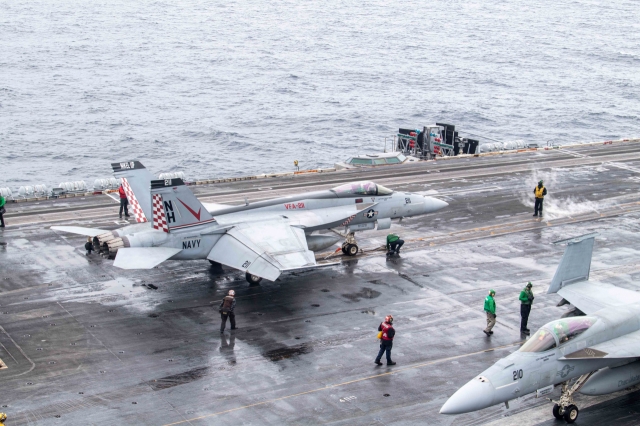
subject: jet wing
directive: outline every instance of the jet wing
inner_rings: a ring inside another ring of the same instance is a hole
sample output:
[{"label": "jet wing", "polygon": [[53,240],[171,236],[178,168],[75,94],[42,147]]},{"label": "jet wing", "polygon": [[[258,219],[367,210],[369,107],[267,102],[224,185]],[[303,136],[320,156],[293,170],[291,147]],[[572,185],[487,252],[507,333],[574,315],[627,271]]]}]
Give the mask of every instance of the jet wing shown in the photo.
[{"label": "jet wing", "polygon": [[51,226],[50,229],[60,231],[81,235],[92,237],[109,232],[111,231],[94,228],[89,228],[74,226]]},{"label": "jet wing", "polygon": [[283,271],[312,267],[316,266],[315,256],[307,247],[304,231],[281,221],[248,222],[237,224],[218,240],[207,257],[208,259],[270,280],[275,281]]},{"label": "jet wing", "polygon": [[217,222],[222,225],[250,221],[280,220],[285,219],[290,225],[303,228],[311,228],[323,226],[333,226],[340,225],[354,216],[364,209],[373,207],[377,204],[366,203],[343,206],[315,209],[305,209],[282,211],[262,211],[258,213],[250,210],[245,212],[240,212],[216,216]]},{"label": "jet wing", "polygon": [[150,269],[170,258],[181,251],[182,249],[163,247],[138,247],[134,248],[120,248],[118,251],[113,265],[123,269]]},{"label": "jet wing", "polygon": [[589,281],[585,281],[572,284],[561,288],[557,293],[574,306],[587,314],[595,312],[606,307],[619,306],[625,305],[636,302],[640,302],[640,293],[615,286],[609,284]]},{"label": "jet wing", "polygon": [[290,224],[299,226],[305,228],[310,228],[322,226],[335,226],[350,220],[354,216],[364,209],[370,207],[376,206],[376,204],[367,203],[369,204],[358,204],[349,206],[345,206],[308,210],[299,210],[285,213],[289,220]]},{"label": "jet wing", "polygon": [[578,351],[564,356],[558,360],[594,359],[598,359],[602,358],[611,359],[615,359],[636,358],[640,357],[640,331],[636,331],[625,335]]}]

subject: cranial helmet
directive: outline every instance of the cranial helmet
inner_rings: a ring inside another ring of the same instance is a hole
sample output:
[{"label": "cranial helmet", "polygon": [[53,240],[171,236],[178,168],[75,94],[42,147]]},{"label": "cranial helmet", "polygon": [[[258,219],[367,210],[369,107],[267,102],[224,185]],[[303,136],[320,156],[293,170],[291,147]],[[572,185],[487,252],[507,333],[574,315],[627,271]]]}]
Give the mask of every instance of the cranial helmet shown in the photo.
[{"label": "cranial helmet", "polygon": [[541,180],[538,182],[541,186],[543,184],[543,180]]},{"label": "cranial helmet", "polygon": [[393,322],[393,316],[391,315],[387,315],[385,318],[385,322],[389,323],[390,324],[394,323]]},{"label": "cranial helmet", "polygon": [[0,422],[2,422],[6,420],[7,418],[6,414],[4,413],[0,413]]},{"label": "cranial helmet", "polygon": [[489,292],[490,295],[495,295],[496,291],[495,293],[495,290],[491,289]]},{"label": "cranial helmet", "polygon": [[228,295],[233,296],[235,296],[235,291],[233,290],[229,290]]},{"label": "cranial helmet", "polygon": [[528,282],[527,287],[532,287],[532,283],[530,282]]}]

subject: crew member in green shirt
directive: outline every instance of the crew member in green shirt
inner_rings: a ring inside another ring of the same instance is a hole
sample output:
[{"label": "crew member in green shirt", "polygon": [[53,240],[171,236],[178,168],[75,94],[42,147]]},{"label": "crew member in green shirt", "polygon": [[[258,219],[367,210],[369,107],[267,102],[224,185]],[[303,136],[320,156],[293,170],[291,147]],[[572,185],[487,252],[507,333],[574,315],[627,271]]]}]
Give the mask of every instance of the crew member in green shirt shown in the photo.
[{"label": "crew member in green shirt", "polygon": [[484,304],[484,311],[486,312],[487,320],[487,326],[483,332],[488,336],[492,335],[493,333],[492,329],[495,325],[496,321],[496,306],[494,298],[495,294],[495,290],[491,289],[488,296],[486,296]]},{"label": "crew member in green shirt", "polygon": [[5,209],[6,199],[2,196],[0,194],[0,228],[4,228],[5,227],[5,223],[3,217],[4,212],[5,214]]},{"label": "crew member in green shirt", "polygon": [[400,249],[403,245],[404,244],[404,240],[400,239],[398,235],[391,233],[393,234],[389,234],[388,233],[386,246],[387,250],[387,255],[390,255],[394,253],[399,254]]},{"label": "crew member in green shirt", "polygon": [[519,299],[521,303],[521,325],[520,330],[522,334],[530,335],[530,331],[527,327],[528,319],[531,309],[531,306],[534,299],[532,291],[532,283],[528,282],[527,286],[520,292]]}]

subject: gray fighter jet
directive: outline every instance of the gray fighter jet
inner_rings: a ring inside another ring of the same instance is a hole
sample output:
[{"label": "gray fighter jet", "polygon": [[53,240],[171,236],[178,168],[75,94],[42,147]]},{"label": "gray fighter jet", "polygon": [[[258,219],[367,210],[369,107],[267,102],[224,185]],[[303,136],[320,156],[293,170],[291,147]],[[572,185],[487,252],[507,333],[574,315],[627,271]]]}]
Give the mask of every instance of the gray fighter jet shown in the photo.
[{"label": "gray fighter jet", "polygon": [[117,238],[109,242],[109,246],[118,246],[114,266],[126,269],[149,269],[168,259],[179,260],[204,259],[244,271],[249,282],[255,284],[263,278],[275,281],[282,272],[319,267],[311,250],[336,244],[334,236],[314,235],[314,231],[345,227],[348,234],[342,250],[349,255],[356,255],[359,249],[355,237],[355,231],[391,228],[391,219],[430,213],[448,206],[446,202],[433,198],[411,193],[397,192],[371,182],[348,183],[329,190],[312,192],[237,206],[218,206],[210,212],[194,195],[180,178],[151,181],[152,231],[141,231]]},{"label": "gray fighter jet", "polygon": [[563,298],[559,306],[570,303],[583,315],[555,320],[543,326],[515,352],[502,359],[470,381],[451,396],[441,408],[440,414],[459,414],[483,409],[503,402],[508,406],[508,401],[535,392],[538,398],[553,392],[554,386],[561,385],[561,397],[553,401],[553,416],[572,424],[577,419],[579,411],[572,397],[576,391],[586,395],[599,395],[615,392],[640,383],[640,293],[611,285],[588,280],[595,233],[559,242],[569,244],[549,286],[548,293],[558,293]]},{"label": "gray fighter jet", "polygon": [[[168,203],[162,203],[162,208],[170,207],[179,209],[168,211],[166,228],[149,221],[153,218],[158,218],[159,210],[152,207],[152,196],[148,188],[153,177],[139,161],[112,163],[115,177],[121,179],[136,223],[112,231],[74,226],[54,226],[50,229],[91,236],[96,247],[114,258],[121,249],[123,253],[116,258],[115,266],[130,269],[150,268],[169,258],[178,260],[195,259],[207,259],[214,265],[224,264],[245,271],[249,283],[258,283],[262,277],[275,280],[282,271],[318,267],[312,252],[322,250],[339,242],[342,237],[331,235],[317,235],[314,231],[343,227],[346,231],[346,239],[341,250],[348,255],[356,255],[359,249],[355,237],[355,231],[390,228],[392,218],[399,218],[433,212],[447,206],[446,202],[417,194],[396,192],[371,182],[361,182],[342,185],[331,190],[314,192],[238,206],[199,202],[181,180],[174,180],[170,195],[159,194],[165,181],[156,181],[153,191],[158,197],[170,199]],[[234,257],[246,249],[250,251],[251,267],[246,260],[239,262]],[[242,245],[232,250],[222,250],[223,244],[234,245],[233,241],[224,243],[231,237]],[[182,194],[180,203],[170,198],[178,192]],[[259,267],[262,261],[251,256],[257,255],[265,260],[267,266]],[[183,226],[182,219],[192,220],[189,226]],[[151,250],[128,250],[134,248]]]}]

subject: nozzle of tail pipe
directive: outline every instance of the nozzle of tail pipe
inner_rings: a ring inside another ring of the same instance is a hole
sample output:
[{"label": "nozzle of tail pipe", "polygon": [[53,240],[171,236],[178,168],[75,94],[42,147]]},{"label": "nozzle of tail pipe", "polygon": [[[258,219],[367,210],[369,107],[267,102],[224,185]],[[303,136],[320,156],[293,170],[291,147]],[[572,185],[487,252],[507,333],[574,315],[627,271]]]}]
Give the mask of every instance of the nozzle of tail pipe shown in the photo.
[{"label": "nozzle of tail pipe", "polygon": [[111,240],[107,241],[108,251],[108,256],[110,259],[114,259],[119,249],[125,247],[125,242],[124,244],[123,238],[127,238],[125,237],[121,238],[115,238]]}]

